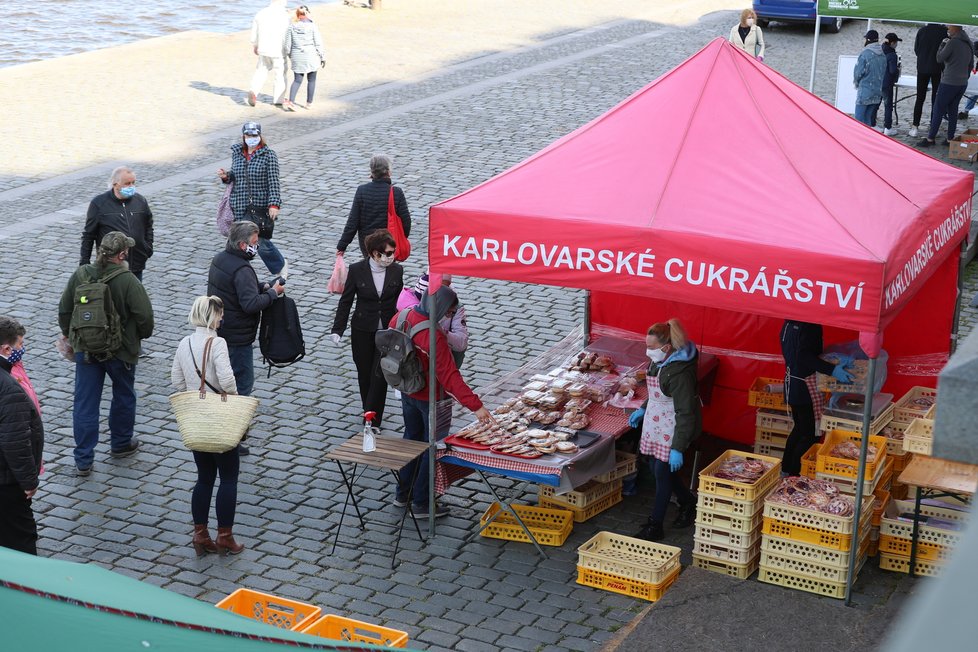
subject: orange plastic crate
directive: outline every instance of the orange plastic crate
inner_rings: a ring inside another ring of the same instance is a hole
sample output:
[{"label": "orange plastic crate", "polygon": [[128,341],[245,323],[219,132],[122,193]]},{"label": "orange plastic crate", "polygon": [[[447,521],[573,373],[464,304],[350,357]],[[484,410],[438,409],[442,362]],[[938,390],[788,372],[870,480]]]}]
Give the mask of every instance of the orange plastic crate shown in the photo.
[{"label": "orange plastic crate", "polygon": [[[816,472],[842,476],[857,477],[859,460],[836,457],[831,456],[832,448],[841,442],[850,441],[860,444],[862,438],[858,434],[842,430],[833,430],[826,433],[825,440],[819,449],[816,461]],[[866,477],[874,478],[878,469],[886,462],[886,441],[884,437],[871,435],[868,442],[876,448],[876,454],[874,459],[866,462]]]},{"label": "orange plastic crate", "polygon": [[218,608],[224,609],[245,617],[281,628],[297,631],[318,618],[322,610],[317,606],[248,589],[239,588],[216,604]]},{"label": "orange plastic crate", "polygon": [[328,614],[302,628],[302,633],[327,639],[368,644],[389,648],[407,648],[409,637],[407,632],[379,626],[364,622],[332,614]]},{"label": "orange plastic crate", "polygon": [[779,392],[767,392],[763,390],[765,386],[771,384],[783,384],[783,379],[779,379],[760,377],[755,379],[748,393],[748,405],[761,408],[769,408],[783,411],[787,409],[783,393]]},{"label": "orange plastic crate", "polygon": [[657,601],[673,583],[680,573],[679,567],[661,584],[653,584],[588,568],[577,566],[578,574],[576,583],[650,601]]},{"label": "orange plastic crate", "polygon": [[817,454],[821,444],[817,443],[812,445],[806,453],[801,457],[801,475],[811,478],[815,478],[817,462]]}]

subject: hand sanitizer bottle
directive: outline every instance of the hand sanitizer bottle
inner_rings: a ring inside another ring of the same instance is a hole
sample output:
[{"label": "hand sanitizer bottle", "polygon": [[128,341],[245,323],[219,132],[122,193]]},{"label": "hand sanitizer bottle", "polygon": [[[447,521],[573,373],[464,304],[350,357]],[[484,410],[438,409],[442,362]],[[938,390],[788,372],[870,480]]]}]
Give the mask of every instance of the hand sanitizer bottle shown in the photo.
[{"label": "hand sanitizer bottle", "polygon": [[369,411],[363,414],[365,421],[363,431],[363,438],[362,448],[363,452],[371,452],[376,450],[376,444],[375,440],[376,430],[372,425],[372,422],[376,415],[375,411]]}]

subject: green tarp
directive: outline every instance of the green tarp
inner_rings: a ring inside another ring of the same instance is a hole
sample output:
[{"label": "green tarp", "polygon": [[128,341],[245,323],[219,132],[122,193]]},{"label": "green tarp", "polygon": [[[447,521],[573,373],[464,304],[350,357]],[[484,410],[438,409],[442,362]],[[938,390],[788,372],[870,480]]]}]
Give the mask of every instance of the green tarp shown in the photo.
[{"label": "green tarp", "polygon": [[850,18],[879,19],[913,22],[931,22],[947,24],[970,25],[978,24],[978,0],[818,0],[818,15],[825,16]]}]

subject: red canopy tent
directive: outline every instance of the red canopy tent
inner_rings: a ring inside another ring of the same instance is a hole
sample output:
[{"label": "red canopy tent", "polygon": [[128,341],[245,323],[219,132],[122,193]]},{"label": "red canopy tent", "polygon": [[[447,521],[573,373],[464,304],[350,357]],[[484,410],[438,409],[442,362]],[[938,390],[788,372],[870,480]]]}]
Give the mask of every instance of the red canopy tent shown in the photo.
[{"label": "red canopy tent", "polygon": [[[720,372],[704,425],[712,434],[749,442],[754,428],[744,393],[755,376],[781,373],[778,331],[783,318],[826,324],[826,342],[859,338],[868,354],[875,358],[885,328],[890,361],[949,351],[957,289],[959,245],[968,233],[973,174],[948,166],[864,126],[718,38],[689,59],[598,118],[491,180],[430,209],[429,259],[434,272],[590,289],[591,322],[643,333],[650,323],[679,315],[698,344],[721,354]],[[923,382],[911,364],[892,364],[887,388],[895,392]],[[935,376],[940,366],[931,366],[922,373]]]}]

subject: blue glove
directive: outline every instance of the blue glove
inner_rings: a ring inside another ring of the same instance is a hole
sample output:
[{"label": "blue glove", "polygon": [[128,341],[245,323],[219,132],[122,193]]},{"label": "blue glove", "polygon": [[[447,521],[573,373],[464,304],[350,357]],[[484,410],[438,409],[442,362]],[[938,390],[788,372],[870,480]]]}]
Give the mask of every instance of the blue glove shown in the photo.
[{"label": "blue glove", "polygon": [[847,368],[853,365],[854,359],[852,356],[839,354],[838,357],[838,364],[844,368]]},{"label": "blue glove", "polygon": [[683,454],[679,451],[672,449],[670,452],[669,463],[671,472],[676,472],[682,467],[683,463]]},{"label": "blue glove", "polygon": [[832,376],[841,383],[845,384],[849,384],[853,382],[853,377],[850,373],[846,371],[841,363],[835,366],[832,372]]},{"label": "blue glove", "polygon": [[645,408],[639,408],[632,413],[629,418],[628,422],[630,427],[634,428],[638,428],[642,423],[646,411]]}]

